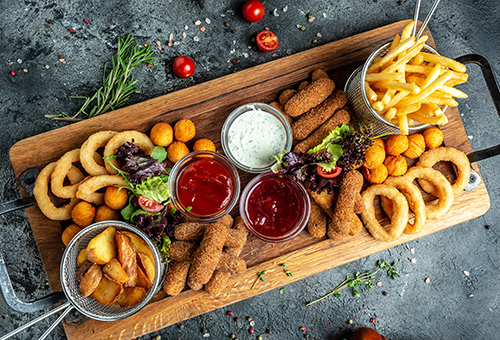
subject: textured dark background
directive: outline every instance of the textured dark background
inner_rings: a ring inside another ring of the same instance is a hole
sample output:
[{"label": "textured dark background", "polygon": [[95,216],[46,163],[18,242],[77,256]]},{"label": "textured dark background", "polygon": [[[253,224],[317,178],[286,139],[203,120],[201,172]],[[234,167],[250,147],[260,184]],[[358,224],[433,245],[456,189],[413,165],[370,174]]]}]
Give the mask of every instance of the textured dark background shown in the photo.
[{"label": "textured dark background", "polygon": [[[89,95],[100,83],[103,65],[115,52],[118,38],[131,32],[141,44],[161,41],[163,49],[153,48],[160,59],[158,68],[141,67],[135,74],[142,92],[133,95],[133,102],[138,102],[314,47],[313,39],[320,45],[391,23],[412,17],[414,2],[390,0],[286,1],[269,0],[265,2],[266,15],[259,23],[247,23],[240,14],[244,1],[193,0],[133,1],[64,0],[28,1],[0,0],[0,202],[18,198],[19,194],[8,157],[9,148],[19,140],[65,125],[48,119],[42,115],[63,112],[73,113],[80,101],[69,99],[69,95]],[[300,339],[304,336],[298,327],[305,326],[311,339],[347,339],[356,326],[372,326],[391,339],[499,339],[500,325],[499,185],[498,166],[500,161],[498,157],[481,162],[480,167],[491,198],[491,208],[484,216],[412,242],[286,286],[283,295],[277,290],[183,322],[183,329],[174,326],[158,331],[163,339],[202,339],[201,328],[207,328],[211,338],[223,339],[233,332],[241,339]],[[429,25],[439,52],[453,58],[471,52],[487,57],[498,75],[500,68],[500,1],[442,0]],[[0,217],[0,246],[16,290],[22,299],[29,300],[46,295],[49,289],[28,221],[23,211]],[[500,143],[500,122],[477,67],[470,66],[470,82],[461,88],[471,96],[460,102],[460,109],[474,150]],[[375,268],[377,259],[395,260],[402,278],[392,280],[380,275],[381,285],[355,299],[348,292],[340,299],[333,298],[308,308],[305,304],[329,291],[348,274]],[[266,26],[279,35],[280,41],[277,56],[248,49],[252,38]],[[171,71],[171,62],[178,55],[190,55],[198,67],[193,77],[187,80],[176,78]],[[13,312],[0,301],[0,336],[34,317]],[[56,317],[52,316],[18,337],[27,340],[40,336]],[[255,321],[256,335],[248,334],[248,315]],[[60,325],[50,336],[55,339],[66,338]],[[423,0],[421,19],[430,8],[431,0]],[[242,321],[236,322],[225,313],[231,309]],[[174,34],[175,46],[166,47],[170,32]],[[199,19],[207,31],[201,32],[194,22]],[[315,20],[308,23],[306,13],[314,14]],[[64,55],[66,65],[58,61],[60,54]],[[140,338],[155,338],[158,332]],[[211,24],[205,24],[204,18],[210,18]],[[12,69],[17,73],[14,77],[9,76]],[[307,27],[301,32],[297,25]],[[184,31],[188,38],[180,39]],[[267,327],[273,334],[264,333]]]}]

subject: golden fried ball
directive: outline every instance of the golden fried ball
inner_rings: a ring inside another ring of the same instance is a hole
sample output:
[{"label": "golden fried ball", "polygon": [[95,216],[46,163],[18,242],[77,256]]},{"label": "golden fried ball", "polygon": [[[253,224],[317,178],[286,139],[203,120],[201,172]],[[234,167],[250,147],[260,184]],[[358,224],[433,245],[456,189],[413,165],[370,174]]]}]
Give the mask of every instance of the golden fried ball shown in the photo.
[{"label": "golden fried ball", "polygon": [[112,220],[119,220],[120,218],[120,213],[116,210],[110,209],[107,205],[103,205],[98,207],[96,211],[95,222],[98,222]]},{"label": "golden fried ball", "polygon": [[72,224],[65,229],[62,234],[62,241],[65,246],[67,246],[72,239],[78,232],[82,230],[82,228],[81,228],[75,224]]},{"label": "golden fried ball", "polygon": [[174,133],[175,139],[181,142],[186,142],[190,140],[194,137],[196,132],[195,127],[192,121],[190,120],[184,119],[177,122],[174,127]]},{"label": "golden fried ball", "polygon": [[385,155],[385,150],[380,147],[376,145],[372,146],[372,147],[368,148],[365,154],[365,163],[363,164],[366,168],[373,169],[377,168],[379,165],[383,164],[386,154]]},{"label": "golden fried ball", "polygon": [[175,141],[168,147],[167,152],[167,156],[169,160],[173,163],[175,163],[185,156],[189,153],[189,150],[187,146],[182,142],[178,141]]},{"label": "golden fried ball", "polygon": [[158,122],[160,123],[155,124],[151,130],[150,134],[150,138],[152,142],[156,145],[167,147],[168,146],[173,142],[174,133],[172,128],[169,124],[162,122]]},{"label": "golden fried ball", "polygon": [[374,144],[373,146],[378,146],[385,150],[385,143],[383,139],[381,138],[377,138],[373,140]]},{"label": "golden fried ball", "polygon": [[389,136],[386,141],[386,152],[391,155],[395,156],[400,154],[407,150],[409,145],[408,138],[406,135],[400,134],[396,134]]},{"label": "golden fried ball", "polygon": [[95,215],[95,207],[91,204],[85,201],[81,201],[74,206],[72,211],[71,216],[74,222],[79,226],[83,228],[89,225],[93,222]]},{"label": "golden fried ball", "polygon": [[394,156],[390,155],[385,158],[384,164],[386,167],[389,175],[394,176],[401,176],[405,174],[407,170],[407,165],[406,158],[401,155]]},{"label": "golden fried ball", "polygon": [[426,145],[425,142],[424,137],[420,134],[414,134],[409,136],[408,137],[409,146],[408,148],[403,154],[404,156],[412,159],[420,157],[425,150]]},{"label": "golden fried ball", "polygon": [[443,142],[444,137],[442,132],[439,128],[435,127],[429,127],[424,131],[423,135],[425,142],[425,143],[428,148],[435,148],[440,146]]},{"label": "golden fried ball", "polygon": [[193,147],[193,151],[197,151],[206,150],[215,152],[216,150],[216,148],[214,144],[211,140],[207,139],[200,139],[195,142]]},{"label": "golden fried ball", "polygon": [[373,184],[380,184],[384,182],[388,175],[388,171],[385,165],[381,163],[381,165],[374,169],[369,169],[365,167],[364,166],[362,171],[366,180]]},{"label": "golden fried ball", "polygon": [[127,207],[129,197],[126,189],[122,189],[115,187],[109,186],[111,187],[107,187],[106,192],[105,190],[104,198],[106,205],[112,209],[117,210],[123,209],[126,205]]}]

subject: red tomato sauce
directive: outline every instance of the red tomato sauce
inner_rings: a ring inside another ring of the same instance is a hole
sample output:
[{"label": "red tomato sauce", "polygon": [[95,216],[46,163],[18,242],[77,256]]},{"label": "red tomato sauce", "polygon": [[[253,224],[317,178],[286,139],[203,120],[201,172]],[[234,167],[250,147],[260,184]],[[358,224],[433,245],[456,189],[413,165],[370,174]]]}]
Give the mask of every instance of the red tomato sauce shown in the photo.
[{"label": "red tomato sauce", "polygon": [[265,178],[256,185],[249,194],[246,206],[248,220],[252,225],[254,230],[263,235],[271,237],[277,237],[286,235],[289,232],[300,222],[305,207],[301,194],[298,188],[288,180],[279,176]]},{"label": "red tomato sauce", "polygon": [[179,175],[177,190],[177,196],[180,204],[185,208],[192,206],[190,213],[201,216],[207,216],[215,214],[225,208],[230,201],[233,194],[233,178],[226,168],[215,160],[205,159],[201,159],[188,164]]}]

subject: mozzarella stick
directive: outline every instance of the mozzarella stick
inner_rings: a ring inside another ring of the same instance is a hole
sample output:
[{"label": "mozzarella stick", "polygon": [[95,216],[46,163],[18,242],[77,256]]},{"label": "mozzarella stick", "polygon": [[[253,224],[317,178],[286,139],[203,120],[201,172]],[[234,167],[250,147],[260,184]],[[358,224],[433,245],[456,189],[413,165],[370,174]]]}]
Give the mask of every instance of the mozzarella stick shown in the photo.
[{"label": "mozzarella stick", "polygon": [[283,91],[279,97],[279,103],[283,106],[294,96],[297,94],[297,91],[293,89],[287,89]]},{"label": "mozzarella stick", "polygon": [[165,281],[163,283],[163,288],[168,295],[174,296],[180,294],[185,287],[187,278],[189,271],[190,266],[190,262],[171,262],[169,265],[168,270],[165,277]]},{"label": "mozzarella stick", "polygon": [[196,250],[196,245],[193,243],[181,241],[173,241],[169,249],[170,261],[192,261],[192,259]]},{"label": "mozzarella stick", "polygon": [[317,238],[320,238],[326,235],[327,219],[326,215],[320,207],[316,203],[314,200],[311,200],[310,218],[309,219],[307,225],[308,232],[313,236]]},{"label": "mozzarella stick", "polygon": [[306,112],[312,108],[320,104],[332,93],[335,88],[335,83],[331,79],[327,78],[319,78],[301,91],[297,92],[297,94],[288,100],[284,106],[286,113],[293,117],[298,116]]},{"label": "mozzarella stick", "polygon": [[312,81],[314,81],[321,78],[329,78],[328,74],[324,71],[320,69],[316,69],[318,70],[313,71],[311,75]]},{"label": "mozzarella stick", "polygon": [[294,123],[293,122],[292,118],[288,115],[286,113],[282,105],[278,102],[271,102],[269,105],[275,108],[279,111],[280,111],[290,124]]}]

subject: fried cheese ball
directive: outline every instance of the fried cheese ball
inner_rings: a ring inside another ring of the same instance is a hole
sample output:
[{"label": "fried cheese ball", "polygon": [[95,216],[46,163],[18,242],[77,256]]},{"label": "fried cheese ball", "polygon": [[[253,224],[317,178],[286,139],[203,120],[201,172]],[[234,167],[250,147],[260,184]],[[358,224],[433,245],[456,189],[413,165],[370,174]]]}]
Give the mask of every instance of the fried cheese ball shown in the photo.
[{"label": "fried cheese ball", "polygon": [[398,155],[404,152],[408,149],[409,144],[407,136],[402,134],[395,134],[388,137],[385,144],[387,153],[394,156]]},{"label": "fried cheese ball", "polygon": [[127,206],[129,198],[128,194],[126,189],[122,189],[115,187],[111,186],[106,189],[104,196],[104,200],[106,205],[110,208],[116,210],[120,210]]},{"label": "fried cheese ball", "polygon": [[177,122],[174,127],[174,136],[176,140],[182,142],[186,142],[190,140],[194,137],[196,132],[194,124],[191,120],[184,119]]},{"label": "fried cheese ball", "polygon": [[384,160],[386,156],[385,150],[375,144],[371,147],[366,150],[365,157],[365,163],[363,164],[366,168],[370,169],[374,169],[378,167],[380,165],[384,163]]},{"label": "fried cheese ball", "polygon": [[431,149],[434,148],[439,147],[443,142],[444,137],[442,132],[439,128],[435,127],[429,127],[423,132],[423,136],[425,141],[426,146]]},{"label": "fried cheese ball", "polygon": [[381,138],[377,138],[373,140],[374,144],[373,146],[377,146],[381,147],[385,152],[385,143],[383,139]]},{"label": "fried cheese ball", "polygon": [[375,184],[379,184],[383,183],[388,176],[388,171],[385,165],[381,163],[381,165],[374,169],[369,169],[365,167],[363,167],[363,174],[367,181],[368,180],[370,183]]},{"label": "fried cheese ball", "polygon": [[102,205],[97,208],[95,218],[95,222],[98,222],[112,220],[119,220],[120,218],[120,213],[116,210],[114,210],[110,208],[106,205]]},{"label": "fried cheese ball", "polygon": [[187,146],[182,142],[178,141],[175,141],[168,147],[167,152],[167,156],[169,160],[173,163],[175,163],[188,154],[189,154],[189,150]]},{"label": "fried cheese ball", "polygon": [[167,147],[173,142],[174,133],[172,128],[169,124],[162,122],[158,122],[160,123],[155,124],[151,130],[150,135],[150,139],[155,145]]},{"label": "fried cheese ball", "polygon": [[403,153],[404,156],[412,159],[417,158],[421,156],[425,150],[426,146],[425,141],[423,135],[419,134],[408,135],[408,140],[409,144],[408,149],[404,152]]},{"label": "fried cheese ball", "polygon": [[407,165],[406,158],[401,155],[394,156],[390,155],[385,159],[384,163],[390,176],[401,176],[405,174],[407,170]]},{"label": "fried cheese ball", "polygon": [[63,231],[62,236],[61,238],[64,245],[67,246],[72,239],[76,234],[82,230],[82,228],[81,228],[75,224],[73,224],[69,226]]},{"label": "fried cheese ball", "polygon": [[211,140],[207,139],[200,139],[195,142],[193,147],[193,151],[197,151],[206,150],[215,152],[216,150],[216,148],[214,144]]},{"label": "fried cheese ball", "polygon": [[75,205],[71,212],[71,216],[73,220],[79,227],[83,228],[89,225],[93,222],[95,215],[95,211],[96,213],[95,207],[91,204],[85,201],[81,201]]}]

